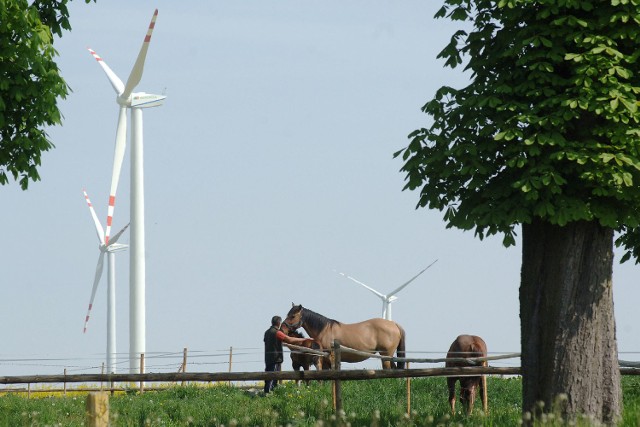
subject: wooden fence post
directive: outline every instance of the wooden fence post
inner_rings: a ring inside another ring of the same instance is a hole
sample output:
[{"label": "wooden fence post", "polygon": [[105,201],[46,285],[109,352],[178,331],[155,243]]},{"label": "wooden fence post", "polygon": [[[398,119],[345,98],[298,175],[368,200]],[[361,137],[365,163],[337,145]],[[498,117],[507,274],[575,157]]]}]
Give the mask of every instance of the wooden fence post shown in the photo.
[{"label": "wooden fence post", "polygon": [[90,392],[87,398],[86,405],[86,425],[90,427],[107,427],[109,424],[109,395],[105,392]]},{"label": "wooden fence post", "polygon": [[67,385],[66,380],[67,370],[68,369],[64,368],[64,372],[65,380],[63,383],[63,396],[67,397],[66,396],[67,392]]},{"label": "wooden fence post", "polygon": [[[341,382],[339,379],[335,379],[333,383],[333,396],[334,410],[336,413],[342,410],[342,403]],[[340,340],[334,340],[332,352],[332,369],[340,372],[341,364],[341,359]]]},{"label": "wooden fence post", "polygon": [[[182,368],[182,372],[184,373],[186,372],[187,362],[187,349],[186,346],[183,350],[183,357]],[[185,381],[183,380],[181,384],[183,386],[185,385]]]},{"label": "wooden fence post", "polygon": [[[229,367],[228,372],[232,372],[232,362],[233,348],[234,347],[230,346],[229,353]],[[229,386],[231,386],[231,381],[228,382]]]},{"label": "wooden fence post", "polygon": [[[101,369],[101,374],[104,375],[105,369],[105,364],[106,363],[102,362]],[[103,382],[101,379],[100,384],[100,389],[102,392],[103,388]]]},{"label": "wooden fence post", "polygon": [[[144,373],[144,360],[145,356],[144,353],[141,353],[140,356],[140,371],[139,371],[141,374]],[[139,388],[140,394],[143,394],[144,390],[144,383],[142,379],[141,378]]]},{"label": "wooden fence post", "polygon": [[[407,377],[406,379],[407,383],[406,385],[407,389],[407,415],[410,416],[411,414],[411,377]],[[406,369],[409,369],[409,362],[407,362],[406,365]]]}]

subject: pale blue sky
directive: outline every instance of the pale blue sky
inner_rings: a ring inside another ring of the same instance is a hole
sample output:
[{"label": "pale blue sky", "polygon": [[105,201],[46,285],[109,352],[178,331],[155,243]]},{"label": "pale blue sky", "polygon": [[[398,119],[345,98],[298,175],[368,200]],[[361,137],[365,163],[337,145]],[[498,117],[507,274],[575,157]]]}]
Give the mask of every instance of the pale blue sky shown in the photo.
[{"label": "pale blue sky", "polygon": [[[391,154],[406,145],[409,132],[428,123],[420,108],[441,85],[461,86],[465,80],[459,71],[446,70],[436,56],[457,28],[445,20],[433,20],[438,1],[305,1],[181,2],[103,1],[88,5],[79,0],[70,4],[72,28],[57,44],[60,68],[73,91],[61,105],[65,125],[49,130],[56,148],[44,156],[40,181],[23,193],[16,183],[2,188],[2,301],[3,343],[0,359],[69,357],[80,367],[105,353],[106,276],[101,284],[87,335],[81,333],[98,254],[96,234],[81,191],[87,188],[101,221],[105,221],[117,114],[114,91],[86,48],[91,46],[124,81],[130,72],[155,6],[159,13],[139,91],[168,94],[164,106],[144,112],[147,255],[147,352],[215,351],[231,347],[247,349],[244,361],[239,355],[234,371],[262,370],[262,336],[273,314],[285,315],[293,302],[346,323],[380,316],[381,301],[368,291],[333,272],[342,271],[386,294],[438,258],[437,263],[397,296],[392,315],[406,329],[408,355],[422,358],[427,351],[443,355],[458,333],[481,334],[492,352],[519,352],[519,295],[520,247],[503,249],[500,237],[479,241],[470,233],[446,229],[440,213],[414,209],[419,194],[401,191],[404,184],[400,161]],[[638,266],[615,264],[614,287],[619,347],[622,359],[640,359]],[[128,353],[128,255],[118,255],[118,352]],[[116,230],[129,222],[129,154],[127,150],[114,221]],[[58,362],[29,365],[0,361],[1,374],[60,373]]]}]

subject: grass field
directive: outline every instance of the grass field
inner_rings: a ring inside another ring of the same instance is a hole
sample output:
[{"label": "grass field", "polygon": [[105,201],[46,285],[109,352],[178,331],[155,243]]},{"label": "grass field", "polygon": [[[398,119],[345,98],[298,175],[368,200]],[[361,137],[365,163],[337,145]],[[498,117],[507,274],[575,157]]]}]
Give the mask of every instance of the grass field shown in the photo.
[{"label": "grass field", "polygon": [[[397,379],[342,382],[343,412],[336,416],[332,410],[330,382],[298,386],[291,382],[280,386],[268,396],[263,396],[259,388],[249,389],[230,387],[225,385],[170,387],[163,391],[147,392],[141,395],[134,393],[121,393],[110,397],[110,417],[112,426],[424,426],[518,426],[521,422],[521,379],[488,378],[489,404],[489,416],[483,416],[478,406],[471,417],[460,414],[450,416],[447,399],[446,382],[444,378],[419,378],[411,381],[411,415],[407,414],[406,381]],[[10,393],[0,397],[0,426],[82,426],[85,422],[86,393],[68,393],[66,397],[52,396],[28,399],[24,396]],[[623,376],[624,416],[620,426],[640,427],[640,377]],[[537,420],[536,425],[559,426],[563,425],[551,415],[542,420]],[[591,426],[587,421],[580,421],[577,426]]]}]

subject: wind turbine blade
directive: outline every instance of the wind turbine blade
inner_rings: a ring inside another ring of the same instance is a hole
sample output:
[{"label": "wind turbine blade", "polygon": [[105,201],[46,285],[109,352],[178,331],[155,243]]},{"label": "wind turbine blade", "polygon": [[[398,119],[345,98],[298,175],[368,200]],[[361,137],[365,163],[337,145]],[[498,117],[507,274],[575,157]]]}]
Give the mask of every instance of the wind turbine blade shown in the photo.
[{"label": "wind turbine blade", "polygon": [[124,227],[116,234],[110,239],[108,247],[109,245],[115,244],[120,237],[125,231],[128,227],[129,227],[130,223]]},{"label": "wind turbine blade", "polygon": [[96,60],[103,70],[107,76],[112,86],[118,95],[122,94],[124,90],[124,85],[117,75],[113,72],[103,60],[96,52],[89,48],[88,49],[91,54]]},{"label": "wind turbine blade", "polygon": [[128,98],[140,81],[142,77],[145,61],[151,37],[155,24],[157,18],[158,10],[156,9],[149,25],[148,30],[143,42],[142,46],[135,63],[122,94],[122,98]]},{"label": "wind turbine blade", "polygon": [[127,120],[126,115],[127,111],[126,107],[120,107],[116,136],[113,167],[111,186],[108,208],[107,222],[105,236],[105,244],[108,245],[109,241],[112,222],[115,204],[115,199],[122,165],[125,153],[126,143],[126,138]]},{"label": "wind turbine blade", "polygon": [[84,196],[90,210],[91,215],[93,219],[96,229],[97,234],[101,245],[104,245],[104,230],[98,219],[94,209],[87,193],[83,188],[83,190]]},{"label": "wind turbine blade", "polygon": [[436,262],[437,262],[437,259],[434,261],[425,268],[422,270],[408,281],[387,295],[389,296],[393,296],[413,281],[428,269]]},{"label": "wind turbine blade", "polygon": [[101,251],[96,269],[96,271],[92,291],[88,308],[85,320],[83,333],[86,333],[87,327],[88,322],[90,317],[90,314],[95,297],[97,289],[103,270],[104,256],[105,251]]},{"label": "wind turbine blade", "polygon": [[361,282],[352,277],[340,272],[337,273],[351,280],[356,283],[364,287],[375,294],[379,297],[384,300],[388,297],[387,296],[381,293]]}]

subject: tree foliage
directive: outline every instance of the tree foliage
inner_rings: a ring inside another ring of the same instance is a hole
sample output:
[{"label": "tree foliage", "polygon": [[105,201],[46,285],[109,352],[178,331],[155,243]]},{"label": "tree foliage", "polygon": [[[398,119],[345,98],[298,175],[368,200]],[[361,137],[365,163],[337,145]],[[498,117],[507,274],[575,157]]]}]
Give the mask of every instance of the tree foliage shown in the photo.
[{"label": "tree foliage", "polygon": [[54,35],[62,36],[63,30],[71,30],[67,6],[68,0],[37,0],[29,4],[27,0],[0,0],[0,185],[8,184],[10,175],[19,182],[22,189],[28,189],[29,180],[36,181],[40,179],[38,168],[41,163],[41,154],[53,147],[44,128],[61,123],[61,115],[57,105],[58,99],[64,99],[68,93],[68,87],[62,77],[55,61],[57,53],[54,47]]},{"label": "tree foliage", "polygon": [[441,210],[449,227],[474,231],[481,239],[488,235],[503,234],[505,246],[514,244],[515,225],[531,222],[535,217],[559,227],[573,221],[597,221],[621,234],[616,243],[626,249],[623,261],[633,257],[640,261],[640,82],[640,0],[446,0],[436,16],[458,21],[471,29],[457,31],[439,55],[449,67],[463,66],[470,76],[470,83],[464,88],[441,87],[422,110],[432,118],[432,125],[411,132],[409,146],[394,154],[403,158],[407,181],[405,189],[420,189],[419,206]]}]

